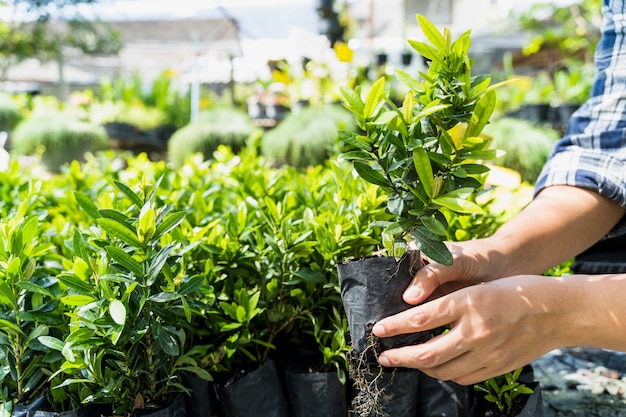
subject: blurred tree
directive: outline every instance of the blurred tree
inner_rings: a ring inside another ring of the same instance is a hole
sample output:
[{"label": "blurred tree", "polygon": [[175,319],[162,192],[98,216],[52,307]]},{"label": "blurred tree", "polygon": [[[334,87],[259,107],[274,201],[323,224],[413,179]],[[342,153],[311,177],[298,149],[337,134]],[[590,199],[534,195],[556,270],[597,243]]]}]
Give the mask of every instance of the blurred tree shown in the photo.
[{"label": "blurred tree", "polygon": [[535,53],[544,48],[554,48],[561,51],[565,58],[582,60],[588,62],[592,61],[594,51],[600,36],[600,26],[602,19],[602,0],[580,0],[566,5],[556,2],[537,3],[519,17],[520,27],[534,34],[531,40],[524,49],[525,54],[529,55]]},{"label": "blurred tree", "polygon": [[28,58],[37,58],[43,61],[57,60],[62,67],[64,53],[69,49],[85,54],[113,54],[118,52],[121,47],[119,34],[103,21],[85,19],[80,12],[87,6],[95,4],[99,0],[0,0],[0,11],[5,17],[0,23],[0,79],[4,79],[7,71],[11,66]]}]

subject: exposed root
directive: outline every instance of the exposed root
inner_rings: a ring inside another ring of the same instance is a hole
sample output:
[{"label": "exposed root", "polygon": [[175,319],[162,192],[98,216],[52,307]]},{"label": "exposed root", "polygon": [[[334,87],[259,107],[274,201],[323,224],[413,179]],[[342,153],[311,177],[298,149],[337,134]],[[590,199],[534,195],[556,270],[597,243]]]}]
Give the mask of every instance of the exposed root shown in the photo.
[{"label": "exposed root", "polygon": [[349,362],[350,360],[349,373],[350,377],[354,383],[357,392],[351,404],[351,412],[354,417],[389,417],[385,410],[385,404],[389,401],[389,397],[385,390],[388,385],[392,382],[395,375],[395,370],[390,381],[386,381],[383,377],[384,370],[382,366],[373,366],[368,363],[368,356],[372,353],[377,358],[376,342],[373,334],[370,334],[370,343],[366,349],[357,355],[351,350],[349,353]]}]

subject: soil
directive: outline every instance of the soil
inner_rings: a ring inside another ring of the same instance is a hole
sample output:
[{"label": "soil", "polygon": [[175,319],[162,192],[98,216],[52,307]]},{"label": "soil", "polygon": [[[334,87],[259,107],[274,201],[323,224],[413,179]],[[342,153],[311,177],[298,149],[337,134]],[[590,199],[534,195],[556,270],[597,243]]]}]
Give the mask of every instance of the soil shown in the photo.
[{"label": "soil", "polygon": [[544,408],[544,417],[617,417],[626,415],[626,353],[617,352],[585,347],[554,350],[533,363],[535,379],[541,383]]}]

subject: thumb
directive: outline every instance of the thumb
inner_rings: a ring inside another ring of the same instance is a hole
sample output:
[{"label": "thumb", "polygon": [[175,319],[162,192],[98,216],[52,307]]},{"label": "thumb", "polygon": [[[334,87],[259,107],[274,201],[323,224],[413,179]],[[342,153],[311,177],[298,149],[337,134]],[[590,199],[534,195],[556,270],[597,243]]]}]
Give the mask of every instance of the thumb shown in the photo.
[{"label": "thumb", "polygon": [[412,305],[420,304],[430,296],[442,285],[453,279],[450,268],[438,263],[429,263],[418,270],[410,285],[408,286],[403,295],[404,301]]}]

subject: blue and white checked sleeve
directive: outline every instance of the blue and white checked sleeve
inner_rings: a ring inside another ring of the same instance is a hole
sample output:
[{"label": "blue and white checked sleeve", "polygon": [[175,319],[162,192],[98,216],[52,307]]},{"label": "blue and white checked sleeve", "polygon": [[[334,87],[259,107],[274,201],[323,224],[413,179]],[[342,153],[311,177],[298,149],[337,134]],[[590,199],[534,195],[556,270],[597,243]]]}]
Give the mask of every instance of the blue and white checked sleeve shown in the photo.
[{"label": "blue and white checked sleeve", "polygon": [[553,185],[568,185],[591,189],[615,201],[626,208],[626,6],[626,0],[605,0],[603,8],[604,18],[602,28],[602,36],[595,53],[596,75],[590,99],[574,113],[563,138],[557,143],[536,183],[535,193]]}]

